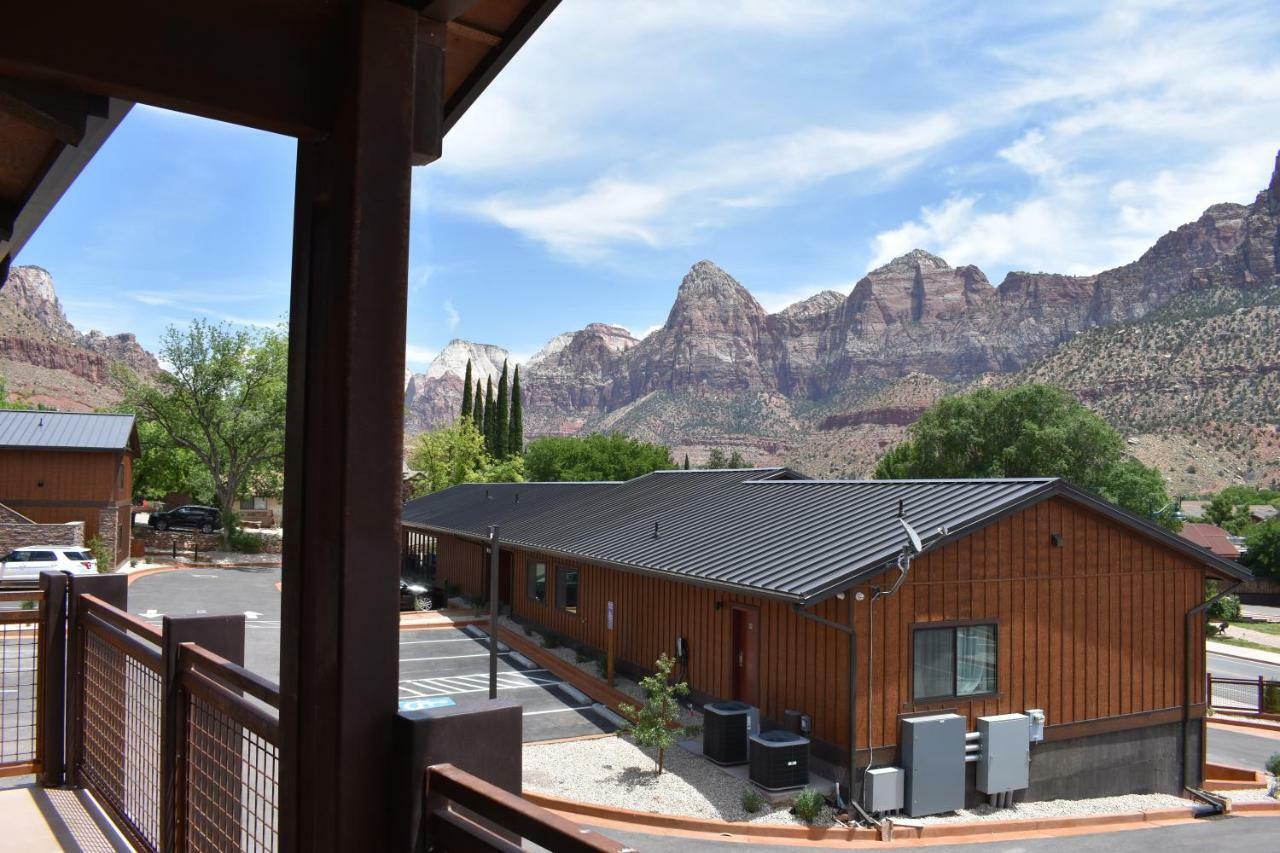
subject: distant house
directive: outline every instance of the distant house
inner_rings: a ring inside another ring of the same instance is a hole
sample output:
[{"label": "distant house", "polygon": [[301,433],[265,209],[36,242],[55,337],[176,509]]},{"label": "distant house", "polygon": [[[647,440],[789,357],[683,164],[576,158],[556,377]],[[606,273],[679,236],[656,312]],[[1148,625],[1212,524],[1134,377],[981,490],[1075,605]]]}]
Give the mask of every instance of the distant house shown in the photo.
[{"label": "distant house", "polygon": [[1274,518],[1280,515],[1280,510],[1273,506],[1272,505],[1250,505],[1248,508],[1249,515],[1254,521],[1261,522]]},{"label": "distant house", "polygon": [[113,551],[117,564],[128,558],[131,541],[132,464],[140,451],[133,415],[14,410],[0,410],[0,503],[39,524],[62,524],[82,521],[85,542],[98,537]]},{"label": "distant house", "polygon": [[1213,554],[1225,559],[1234,560],[1240,555],[1240,549],[1231,540],[1231,534],[1222,528],[1208,523],[1185,523],[1180,532],[1181,536]]},{"label": "distant house", "polygon": [[[813,755],[834,769],[895,762],[902,719],[925,712],[955,711],[975,730],[977,717],[1040,709],[1046,716],[1045,742],[1032,745],[1030,800],[1158,791],[1178,794],[1200,779],[1205,714],[1203,620],[1196,617],[1206,578],[1247,580],[1248,570],[1059,480],[817,481],[774,467],[733,471],[661,471],[621,483],[476,484],[456,486],[408,502],[401,513],[407,549],[424,547],[434,558],[436,579],[479,599],[496,595],[516,619],[590,655],[599,655],[613,630],[619,669],[633,677],[650,669],[660,653],[673,655],[697,702],[733,699],[758,707],[763,727],[778,727],[792,708],[812,717]],[[498,589],[489,589],[485,532],[490,524],[500,528]],[[910,537],[902,519],[919,535],[923,550],[908,562]]]},{"label": "distant house", "polygon": [[1204,518],[1207,502],[1195,500],[1182,500],[1180,504],[1179,508],[1184,518],[1191,520],[1196,520]]}]

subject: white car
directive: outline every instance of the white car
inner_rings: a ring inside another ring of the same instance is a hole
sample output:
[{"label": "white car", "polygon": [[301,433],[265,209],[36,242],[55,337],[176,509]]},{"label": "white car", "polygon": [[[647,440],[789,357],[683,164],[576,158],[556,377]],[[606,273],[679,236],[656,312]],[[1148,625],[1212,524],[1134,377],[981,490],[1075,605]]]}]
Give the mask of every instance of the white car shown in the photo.
[{"label": "white car", "polygon": [[0,558],[0,582],[16,580],[29,581],[38,579],[41,572],[47,570],[67,571],[73,574],[92,574],[97,572],[96,561],[90,552],[82,547],[50,546],[31,546],[16,549]]}]

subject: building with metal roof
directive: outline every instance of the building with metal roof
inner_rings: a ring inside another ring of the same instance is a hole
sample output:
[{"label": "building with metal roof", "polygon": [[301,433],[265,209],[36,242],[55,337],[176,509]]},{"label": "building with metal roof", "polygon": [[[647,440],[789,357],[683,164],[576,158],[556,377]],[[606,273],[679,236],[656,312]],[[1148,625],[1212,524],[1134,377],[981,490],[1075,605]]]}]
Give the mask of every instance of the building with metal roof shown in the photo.
[{"label": "building with metal roof", "polygon": [[978,717],[1037,709],[1047,717],[1046,740],[1031,752],[1036,779],[1023,796],[1040,799],[1152,791],[1179,792],[1197,779],[1205,709],[1202,612],[1206,578],[1220,579],[1223,594],[1251,576],[1245,568],[1061,480],[1049,478],[885,481],[807,479],[784,467],[718,471],[659,471],[626,482],[469,485],[447,489],[405,504],[402,526],[420,541],[430,538],[437,582],[478,600],[495,598],[518,622],[590,657],[614,651],[617,670],[639,678],[662,653],[673,656],[696,701],[737,700],[758,707],[763,726],[778,725],[794,710],[812,719],[813,754],[838,774],[876,760],[894,763],[902,715],[947,711],[964,715],[973,730]]},{"label": "building with metal roof", "polygon": [[133,414],[85,413],[31,410],[0,410],[0,502],[41,525],[82,521],[84,542],[99,538],[118,563],[128,558],[130,552],[132,511],[132,464],[141,451]]}]

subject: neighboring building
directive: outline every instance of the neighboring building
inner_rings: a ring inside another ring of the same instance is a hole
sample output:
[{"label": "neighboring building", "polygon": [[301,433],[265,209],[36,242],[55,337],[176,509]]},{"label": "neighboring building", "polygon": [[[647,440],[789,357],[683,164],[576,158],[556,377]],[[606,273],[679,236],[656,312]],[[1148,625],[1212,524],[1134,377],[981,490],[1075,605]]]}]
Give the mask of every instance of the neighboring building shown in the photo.
[{"label": "neighboring building", "polygon": [[1250,505],[1248,509],[1250,517],[1257,522],[1263,522],[1280,515],[1280,509],[1270,505]]},{"label": "neighboring building", "polygon": [[[623,483],[461,485],[409,502],[402,511],[406,541],[433,538],[437,579],[476,597],[487,597],[486,526],[496,523],[503,544],[498,595],[517,619],[558,635],[564,643],[597,653],[606,647],[607,613],[613,611],[619,669],[635,675],[681,643],[688,652],[679,669],[699,702],[729,698],[756,704],[768,726],[780,722],[789,708],[812,716],[815,758],[848,767],[850,725],[857,731],[855,767],[864,764],[872,744],[878,766],[894,762],[901,716],[950,708],[969,717],[1043,709],[1047,716],[1046,742],[1033,745],[1029,799],[1094,796],[1139,791],[1179,792],[1200,779],[1205,710],[1202,618],[1189,612],[1203,600],[1205,578],[1246,579],[1248,571],[1061,481],[1046,479],[927,481],[812,481],[784,469],[658,472]],[[899,509],[925,542],[897,593],[876,599],[898,579],[897,561],[908,541]],[[848,636],[839,629],[853,620],[858,651],[850,667]],[[857,693],[853,710],[848,699],[851,677]]]},{"label": "neighboring building", "polygon": [[1194,520],[1202,519],[1204,517],[1206,508],[1208,502],[1195,500],[1184,500],[1180,502],[1179,509],[1185,519]]},{"label": "neighboring building", "polygon": [[1207,523],[1185,523],[1179,534],[1184,538],[1207,550],[1217,556],[1230,560],[1236,560],[1240,554],[1240,548],[1233,542],[1233,538],[1229,532],[1218,526]]},{"label": "neighboring building", "polygon": [[140,451],[133,415],[16,410],[0,410],[0,503],[39,524],[82,522],[85,543],[97,536],[114,552],[117,564],[129,556],[131,532],[132,463]]}]

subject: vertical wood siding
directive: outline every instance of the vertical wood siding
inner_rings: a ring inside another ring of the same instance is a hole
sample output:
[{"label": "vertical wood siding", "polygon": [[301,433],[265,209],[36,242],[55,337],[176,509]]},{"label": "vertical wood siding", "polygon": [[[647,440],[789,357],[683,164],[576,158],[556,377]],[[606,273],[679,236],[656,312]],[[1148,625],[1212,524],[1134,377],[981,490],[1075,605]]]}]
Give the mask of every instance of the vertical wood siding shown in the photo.
[{"label": "vertical wood siding", "polygon": [[[866,597],[854,604],[858,638],[858,747],[893,745],[900,713],[949,709],[970,717],[1043,708],[1051,726],[1176,707],[1182,703],[1184,613],[1202,599],[1204,569],[1189,559],[1074,503],[1054,498],[1003,519],[917,559],[901,591],[876,603],[874,618],[874,705],[870,715],[867,704],[871,583],[854,588]],[[731,606],[736,603],[760,608],[760,705],[764,716],[780,721],[786,709],[797,708],[813,716],[815,736],[840,747],[847,744],[847,637],[799,616],[790,605],[518,550],[513,559],[513,614],[600,651],[606,647],[606,602],[615,602],[618,656],[648,671],[660,653],[674,654],[678,634],[687,637],[691,654],[686,678],[694,689],[721,698],[732,693]],[[997,692],[989,697],[915,704],[911,696],[911,628],[923,622],[995,621],[998,641]],[[440,536],[440,573],[473,595],[483,590],[483,546]],[[579,570],[579,610],[573,613],[554,607],[558,565]],[[547,601],[527,597],[527,566],[539,560],[547,565]],[[845,624],[850,598],[830,599],[812,609],[818,616]],[[1197,654],[1192,703],[1203,703],[1203,659]],[[1197,623],[1193,647],[1202,646],[1202,626]],[[1052,533],[1063,534],[1062,548],[1051,545]],[[897,571],[878,579],[887,588]]]}]

